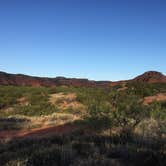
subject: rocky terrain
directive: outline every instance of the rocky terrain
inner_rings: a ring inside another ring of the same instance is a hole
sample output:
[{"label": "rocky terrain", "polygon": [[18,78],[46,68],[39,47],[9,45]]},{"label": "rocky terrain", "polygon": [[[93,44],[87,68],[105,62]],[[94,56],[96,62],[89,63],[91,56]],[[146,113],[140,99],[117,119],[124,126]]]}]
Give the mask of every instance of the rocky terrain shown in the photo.
[{"label": "rocky terrain", "polygon": [[0,72],[0,85],[7,85],[26,86],[44,86],[48,87],[55,86],[65,86],[84,87],[103,87],[112,86],[128,82],[136,81],[140,82],[155,83],[166,83],[166,76],[159,72],[153,71],[148,71],[150,72],[145,72],[145,73],[131,80],[121,81],[114,82],[110,81],[96,81],[85,79],[68,78],[62,77],[51,78],[41,77],[36,77],[20,74],[11,74],[3,72]]}]

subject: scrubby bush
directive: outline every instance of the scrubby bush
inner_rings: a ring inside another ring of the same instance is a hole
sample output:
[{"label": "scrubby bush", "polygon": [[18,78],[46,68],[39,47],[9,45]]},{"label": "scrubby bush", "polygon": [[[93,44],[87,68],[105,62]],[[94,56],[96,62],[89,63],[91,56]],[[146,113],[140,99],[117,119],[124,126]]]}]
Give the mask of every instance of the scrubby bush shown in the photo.
[{"label": "scrubby bush", "polygon": [[164,83],[153,83],[153,84],[137,82],[132,82],[127,84],[128,90],[129,92],[142,97],[150,96],[154,95],[158,93],[165,93],[166,91],[166,84]]},{"label": "scrubby bush", "polygon": [[166,120],[166,113],[165,102],[154,102],[156,103],[152,103],[150,106],[151,110],[151,117],[157,120]]},{"label": "scrubby bush", "polygon": [[[166,161],[165,158],[165,140],[164,140],[166,132],[166,102],[154,103],[145,106],[142,101],[143,97],[166,92],[166,84],[145,84],[131,83],[126,85],[126,89],[122,91],[118,91],[121,86],[106,88],[85,88],[81,87],[77,88],[71,87],[55,87],[51,88],[37,87],[0,87],[0,116],[4,115],[8,116],[18,114],[32,116],[48,115],[58,111],[56,106],[52,106],[49,102],[49,95],[52,93],[57,93],[61,92],[66,93],[75,93],[77,96],[77,100],[87,107],[87,111],[84,115],[84,119],[72,123],[72,126],[77,125],[78,131],[70,133],[66,135],[43,138],[33,139],[12,140],[6,143],[0,144],[0,165],[4,166],[6,164],[23,164],[25,160],[28,166],[45,165],[102,165],[121,164],[122,160],[127,165],[165,165]],[[116,135],[102,135],[101,132],[108,128],[111,131],[119,127],[123,130],[117,130]],[[16,100],[21,97],[25,97],[28,101],[28,105],[19,105]],[[134,134],[145,137],[153,136],[152,137],[151,141],[142,139],[139,143]],[[3,108],[12,106],[15,110],[3,112]],[[67,117],[54,117],[53,115],[51,120],[61,119],[67,121]]]}]

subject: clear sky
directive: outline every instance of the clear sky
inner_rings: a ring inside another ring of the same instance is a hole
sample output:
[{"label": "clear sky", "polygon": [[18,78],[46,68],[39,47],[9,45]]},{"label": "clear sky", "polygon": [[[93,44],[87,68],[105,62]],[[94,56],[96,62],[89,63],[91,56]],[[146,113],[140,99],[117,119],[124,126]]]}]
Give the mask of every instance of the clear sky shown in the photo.
[{"label": "clear sky", "polygon": [[40,76],[47,76],[54,77],[59,76],[88,78],[98,80],[113,80],[128,79],[149,70],[156,70],[166,74],[166,0],[0,0],[0,70],[12,73],[21,73]]}]

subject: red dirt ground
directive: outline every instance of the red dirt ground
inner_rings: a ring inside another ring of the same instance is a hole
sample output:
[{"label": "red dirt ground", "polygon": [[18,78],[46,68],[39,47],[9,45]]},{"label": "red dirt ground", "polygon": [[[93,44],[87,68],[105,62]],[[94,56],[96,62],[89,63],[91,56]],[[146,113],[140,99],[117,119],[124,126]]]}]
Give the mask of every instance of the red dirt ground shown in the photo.
[{"label": "red dirt ground", "polygon": [[150,104],[156,101],[166,101],[166,94],[162,93],[164,94],[160,93],[154,96],[149,96],[144,98],[144,102],[143,102],[145,105]]},{"label": "red dirt ground", "polygon": [[26,130],[14,130],[4,131],[0,132],[0,139],[4,139],[21,138],[36,138],[53,135],[65,135],[70,134],[78,129],[78,127],[77,127],[73,124],[65,124],[63,125],[51,127],[44,127],[36,129]]}]

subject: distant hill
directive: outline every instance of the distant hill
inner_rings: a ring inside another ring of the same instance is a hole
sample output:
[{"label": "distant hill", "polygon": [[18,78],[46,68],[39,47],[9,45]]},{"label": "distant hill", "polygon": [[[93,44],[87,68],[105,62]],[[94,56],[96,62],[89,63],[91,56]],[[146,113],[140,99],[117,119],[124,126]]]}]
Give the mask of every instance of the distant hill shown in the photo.
[{"label": "distant hill", "polygon": [[84,87],[84,86],[87,87],[109,86],[111,83],[110,81],[94,81],[86,79],[67,78],[63,77],[50,78],[42,77],[35,77],[26,75],[18,74],[11,74],[3,72],[0,72],[0,85],[8,85],[25,86],[49,86],[47,87],[56,86],[60,86],[62,85],[67,86]]},{"label": "distant hill", "polygon": [[36,77],[20,74],[11,74],[3,72],[0,72],[0,85],[7,85],[26,86],[49,86],[47,87],[55,86],[59,86],[63,85],[66,86],[85,87],[105,87],[112,86],[124,83],[133,81],[149,83],[166,83],[166,76],[159,72],[153,71],[148,71],[150,72],[145,72],[145,73],[131,80],[121,81],[114,82],[110,81],[96,81],[85,79],[70,78],[60,77],[53,78],[41,77]]},{"label": "distant hill", "polygon": [[166,76],[159,72],[155,71],[148,71],[150,72],[145,72],[145,73],[139,76],[132,80],[139,82],[154,83],[166,83]]}]

